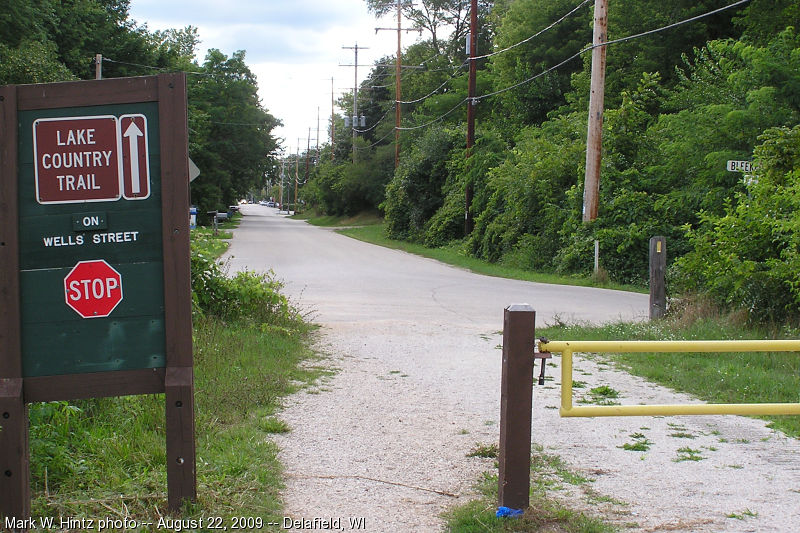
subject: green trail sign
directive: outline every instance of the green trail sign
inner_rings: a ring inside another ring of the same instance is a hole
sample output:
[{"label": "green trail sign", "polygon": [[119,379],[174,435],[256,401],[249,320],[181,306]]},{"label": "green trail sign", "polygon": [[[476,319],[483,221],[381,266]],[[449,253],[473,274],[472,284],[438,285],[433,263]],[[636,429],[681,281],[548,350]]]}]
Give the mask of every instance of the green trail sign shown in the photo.
[{"label": "green trail sign", "polygon": [[[19,241],[23,377],[74,374],[166,367],[165,352],[162,220],[158,104],[152,101],[142,103],[27,110],[18,112],[19,130]],[[116,272],[117,281],[101,283],[101,278],[84,280],[82,297],[78,299],[77,280],[67,281],[67,276],[78,267],[92,264],[106,264]],[[107,283],[118,284],[112,290]],[[84,319],[109,318],[102,321]]]},{"label": "green trail sign", "polygon": [[31,402],[166,392],[168,498],[171,509],[195,497],[194,429],[189,270],[187,117],[184,74],[38,85],[0,87],[0,306],[4,311],[0,325],[0,475],[0,516],[28,517],[30,502],[27,439],[26,404]]}]

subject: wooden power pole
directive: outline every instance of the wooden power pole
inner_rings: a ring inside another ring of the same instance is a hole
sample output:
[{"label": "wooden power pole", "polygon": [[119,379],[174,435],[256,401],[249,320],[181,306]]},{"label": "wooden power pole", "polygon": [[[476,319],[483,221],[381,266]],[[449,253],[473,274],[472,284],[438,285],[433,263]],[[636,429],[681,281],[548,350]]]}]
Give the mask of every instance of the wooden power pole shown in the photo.
[{"label": "wooden power pole", "polygon": [[606,63],[606,48],[604,44],[607,40],[607,22],[608,0],[595,0],[591,78],[590,102],[589,107],[583,211],[582,222],[590,222],[596,219],[598,214],[598,203],[600,176],[602,157],[602,136],[604,97],[604,90]]},{"label": "wooden power pole", "polygon": [[[477,66],[475,58],[477,54],[477,0],[471,0],[470,28],[469,37],[469,50],[468,48],[469,62],[468,96],[467,107],[467,124],[466,157],[471,159],[474,144],[475,130],[475,99],[476,93],[476,74]],[[473,228],[473,222],[471,210],[471,205],[473,197],[473,187],[468,177],[465,190],[465,236],[470,234]]]},{"label": "wooden power pole", "polygon": [[375,28],[376,32],[383,30],[397,31],[397,44],[395,68],[395,165],[396,169],[399,164],[400,144],[401,108],[401,97],[402,93],[401,86],[402,55],[401,40],[401,33],[403,30],[408,31],[421,31],[415,28],[402,28],[402,14],[403,0],[396,0],[397,18],[397,28]]},{"label": "wooden power pole", "polygon": [[353,163],[356,163],[356,153],[357,149],[356,146],[357,130],[358,104],[357,100],[358,90],[358,50],[369,49],[366,47],[359,47],[357,43],[352,47],[347,47],[343,46],[342,49],[354,49],[354,65],[340,65],[343,66],[352,66],[355,68],[354,75],[353,104],[353,118],[352,116],[353,123],[352,125],[353,129],[352,133],[353,141],[353,145],[352,149],[353,153]]},{"label": "wooden power pole", "polygon": [[331,77],[331,161],[335,160],[334,159],[335,147],[335,124],[334,101],[334,79],[335,78]]}]

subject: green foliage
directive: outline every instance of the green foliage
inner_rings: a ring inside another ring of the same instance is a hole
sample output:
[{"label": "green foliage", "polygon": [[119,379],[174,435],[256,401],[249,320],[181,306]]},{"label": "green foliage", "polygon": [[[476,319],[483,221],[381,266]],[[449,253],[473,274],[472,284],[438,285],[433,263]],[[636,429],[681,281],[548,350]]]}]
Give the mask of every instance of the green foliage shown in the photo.
[{"label": "green foliage", "polygon": [[511,266],[534,269],[553,270],[553,258],[559,248],[561,240],[559,232],[565,218],[563,207],[568,189],[577,182],[577,171],[585,157],[582,139],[585,123],[578,114],[571,114],[547,122],[540,127],[532,127],[522,130],[516,141],[516,145],[503,162],[488,172],[486,206],[476,218],[475,229],[469,240],[470,249],[479,257],[492,261],[505,260]]},{"label": "green foliage", "polygon": [[[591,6],[583,8],[560,24],[530,42],[492,58],[490,67],[496,90],[506,88],[540,73],[569,57],[592,41],[591,21],[592,16]],[[538,124],[546,120],[548,113],[565,103],[565,93],[569,92],[571,75],[582,68],[580,61],[575,61],[534,81],[504,93],[498,97],[498,124],[504,124],[507,128],[512,125]],[[520,0],[510,3],[500,16],[495,43],[498,48],[505,49],[543,30],[553,22],[568,13],[577,4],[572,0]]]},{"label": "green foliage", "polygon": [[261,187],[268,172],[275,166],[273,153],[278,144],[271,131],[281,123],[260,106],[255,77],[245,63],[245,52],[239,51],[228,57],[218,50],[212,49],[208,53],[201,70],[204,75],[194,77],[188,88],[190,131],[194,132],[190,139],[190,155],[201,170],[201,174],[191,185],[192,203],[198,206],[200,214],[212,210],[223,210],[244,196],[250,190]]},{"label": "green foliage", "polygon": [[431,127],[421,137],[402,161],[393,178],[386,188],[386,199],[383,205],[386,216],[388,235],[393,238],[406,238],[417,239],[421,237],[427,222],[443,204],[448,174],[447,163],[452,151],[460,148],[464,138],[460,131],[439,127]]},{"label": "green foliage", "polygon": [[800,314],[800,285],[797,274],[800,268],[800,240],[797,236],[800,227],[800,126],[768,129],[759,139],[763,142],[755,150],[756,171],[749,186],[726,203],[724,213],[717,215],[703,211],[699,224],[687,232],[694,249],[678,260],[675,266],[676,281],[686,290],[707,292],[719,303],[730,307],[747,309],[756,320],[779,321]]},{"label": "green foliage", "polygon": [[311,205],[316,207],[323,213],[330,215],[343,215],[352,216],[364,211],[375,211],[383,199],[385,186],[391,177],[394,161],[394,151],[385,146],[385,150],[367,151],[359,151],[357,163],[324,160],[317,166],[313,180],[303,188],[303,196]]},{"label": "green foliage", "polygon": [[0,42],[0,84],[7,84],[14,83],[19,84],[56,82],[74,79],[74,75],[58,60],[56,47],[53,42],[25,40],[15,47],[10,47]]},{"label": "green foliage", "polygon": [[257,324],[283,325],[296,320],[296,311],[290,306],[286,297],[280,293],[281,283],[275,279],[272,272],[265,274],[248,271],[238,272],[232,277],[227,276],[224,264],[199,251],[193,251],[191,259],[191,278],[193,307],[196,314],[215,317],[225,320],[251,321]]}]

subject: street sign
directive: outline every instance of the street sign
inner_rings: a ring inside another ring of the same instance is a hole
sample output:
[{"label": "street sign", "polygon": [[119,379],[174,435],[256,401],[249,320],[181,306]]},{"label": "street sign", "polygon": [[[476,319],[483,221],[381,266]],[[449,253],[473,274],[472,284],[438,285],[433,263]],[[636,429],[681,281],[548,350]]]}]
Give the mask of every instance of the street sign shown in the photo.
[{"label": "street sign", "polygon": [[753,170],[752,162],[746,161],[728,160],[727,163],[727,167],[726,167],[728,171],[737,172],[751,173]]},{"label": "street sign", "polygon": [[67,305],[84,318],[100,318],[109,316],[112,312],[123,299],[122,278],[120,274],[104,260],[79,261],[64,279],[65,299]]},{"label": "street sign", "polygon": [[142,114],[126,114],[118,117],[112,115],[45,118],[36,120],[33,125],[35,168],[35,177],[37,200],[40,204],[75,203],[113,201],[122,198],[129,200],[146,200],[150,194],[150,175],[146,116]]},{"label": "street sign", "polygon": [[200,170],[194,162],[189,157],[188,161],[189,169],[189,181],[191,182],[195,179],[200,175]]},{"label": "street sign", "polygon": [[107,116],[84,116],[57,118],[40,118],[33,123],[33,143],[36,198],[40,204],[77,203],[115,200],[120,199],[119,152],[117,117]]}]

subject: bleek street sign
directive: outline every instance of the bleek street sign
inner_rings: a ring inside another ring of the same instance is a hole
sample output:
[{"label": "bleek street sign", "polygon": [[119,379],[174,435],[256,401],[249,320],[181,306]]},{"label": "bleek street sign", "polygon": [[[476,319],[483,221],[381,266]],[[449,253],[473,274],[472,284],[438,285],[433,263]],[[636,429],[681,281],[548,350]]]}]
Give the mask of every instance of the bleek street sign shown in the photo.
[{"label": "bleek street sign", "polygon": [[143,200],[150,196],[150,183],[146,116],[139,114],[129,114],[118,117],[110,115],[46,118],[35,120],[33,127],[33,140],[36,199],[41,204],[75,203],[125,200]]},{"label": "bleek street sign", "polygon": [[729,171],[734,172],[738,172],[751,173],[753,170],[753,166],[751,161],[746,161],[728,160],[726,168]]}]

